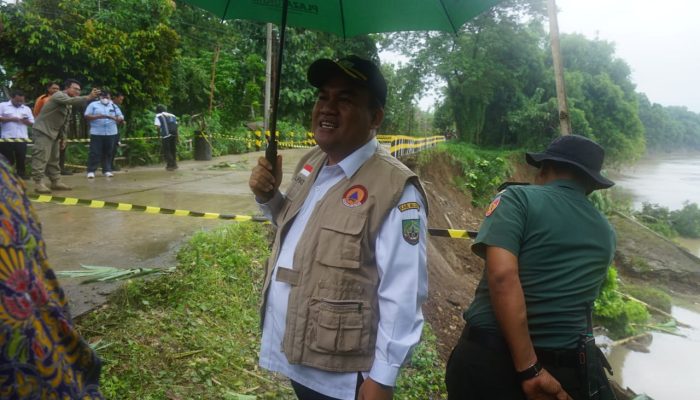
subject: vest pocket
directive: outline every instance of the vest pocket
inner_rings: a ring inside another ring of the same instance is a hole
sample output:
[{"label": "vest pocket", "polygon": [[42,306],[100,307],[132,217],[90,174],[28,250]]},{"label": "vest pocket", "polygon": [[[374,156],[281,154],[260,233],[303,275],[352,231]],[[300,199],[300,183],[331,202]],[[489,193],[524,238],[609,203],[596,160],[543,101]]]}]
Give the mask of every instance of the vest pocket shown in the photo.
[{"label": "vest pocket", "polygon": [[355,301],[330,302],[323,300],[313,299],[311,305],[308,341],[310,349],[321,353],[332,354],[363,354],[368,351],[369,335],[370,311],[363,306],[363,302]]},{"label": "vest pocket", "polygon": [[317,261],[322,264],[328,266],[342,268],[360,268],[360,261],[362,234],[366,219],[366,215],[357,213],[339,212],[331,221],[324,221],[319,237],[317,248]]}]

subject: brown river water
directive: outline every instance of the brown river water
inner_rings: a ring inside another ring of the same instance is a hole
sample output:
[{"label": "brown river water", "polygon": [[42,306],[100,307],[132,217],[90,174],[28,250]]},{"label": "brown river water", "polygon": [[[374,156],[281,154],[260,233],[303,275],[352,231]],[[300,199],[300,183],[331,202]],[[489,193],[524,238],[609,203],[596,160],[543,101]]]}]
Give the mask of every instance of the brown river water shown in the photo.
[{"label": "brown river water", "polygon": [[[697,303],[686,307],[673,306],[672,314],[680,321],[691,326],[679,329],[680,336],[664,333],[654,332],[648,353],[633,351],[623,346],[614,347],[608,357],[615,371],[614,379],[623,386],[627,386],[638,393],[645,393],[657,400],[671,400],[700,399],[700,383],[697,362],[700,356],[700,307]],[[616,190],[630,196],[636,209],[640,209],[643,202],[655,203],[673,210],[682,208],[685,202],[694,202],[700,204],[700,155],[684,155],[660,157],[644,160],[633,167],[610,176],[616,183]],[[700,257],[700,240],[696,239],[680,238],[678,242]]]}]

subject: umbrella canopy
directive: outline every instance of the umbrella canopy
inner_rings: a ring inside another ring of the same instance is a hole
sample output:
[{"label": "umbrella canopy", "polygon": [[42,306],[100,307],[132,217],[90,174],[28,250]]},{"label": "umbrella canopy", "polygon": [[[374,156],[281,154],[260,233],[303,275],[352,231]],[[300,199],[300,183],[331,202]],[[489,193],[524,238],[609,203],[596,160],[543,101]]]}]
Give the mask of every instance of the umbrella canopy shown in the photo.
[{"label": "umbrella canopy", "polygon": [[[287,25],[297,27],[332,33],[345,38],[363,34],[402,31],[431,30],[457,32],[464,23],[500,1],[498,0],[289,0],[287,19]],[[223,19],[242,19],[282,25],[283,0],[185,0],[188,3],[209,11]]]}]

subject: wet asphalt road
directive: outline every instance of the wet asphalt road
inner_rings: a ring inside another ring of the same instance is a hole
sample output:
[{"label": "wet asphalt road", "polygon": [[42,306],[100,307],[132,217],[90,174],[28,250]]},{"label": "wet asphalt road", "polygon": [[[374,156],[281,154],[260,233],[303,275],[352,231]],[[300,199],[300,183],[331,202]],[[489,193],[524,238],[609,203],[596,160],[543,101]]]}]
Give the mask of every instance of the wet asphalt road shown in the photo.
[{"label": "wet asphalt road", "polygon": [[[199,218],[120,211],[109,209],[93,209],[83,206],[71,206],[33,202],[42,223],[50,264],[55,271],[80,269],[80,265],[95,265],[121,268],[174,266],[177,249],[196,231],[234,222]],[[180,168],[173,172],[166,171],[162,165],[124,169],[115,173],[115,177],[107,178],[98,173],[96,178],[88,180],[83,172],[64,177],[63,181],[73,187],[72,191],[53,192],[57,196],[100,200],[194,211],[251,215],[259,212],[248,186],[250,171],[263,152],[217,157],[209,161],[185,161],[179,163]],[[60,278],[61,284],[67,293],[73,314],[79,315],[104,302],[108,294],[116,288],[116,284],[98,284],[81,285],[77,279]],[[284,160],[284,188],[297,161],[307,149],[280,150]],[[232,167],[216,168],[221,163],[230,163]],[[33,189],[32,183],[28,183],[30,193]]]}]

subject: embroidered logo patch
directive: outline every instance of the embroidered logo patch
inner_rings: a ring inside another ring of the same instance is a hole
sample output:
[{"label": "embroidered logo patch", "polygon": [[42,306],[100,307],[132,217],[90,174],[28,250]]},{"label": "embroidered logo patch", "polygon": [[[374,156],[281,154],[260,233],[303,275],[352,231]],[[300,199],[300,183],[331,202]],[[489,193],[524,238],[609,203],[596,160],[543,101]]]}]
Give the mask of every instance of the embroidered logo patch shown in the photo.
[{"label": "embroidered logo patch", "polygon": [[353,208],[364,204],[367,199],[368,195],[367,190],[364,186],[360,185],[353,186],[344,193],[342,201],[345,206]]},{"label": "embroidered logo patch", "polygon": [[415,245],[419,243],[420,221],[419,219],[406,219],[402,221],[402,232],[404,240],[411,245]]},{"label": "embroidered logo patch", "polygon": [[501,197],[499,196],[492,201],[487,210],[485,214],[486,217],[490,216],[495,210],[499,204],[500,202]]},{"label": "embroidered logo patch", "polygon": [[398,209],[402,212],[413,209],[419,210],[420,209],[420,205],[416,202],[407,202],[398,205]]}]

